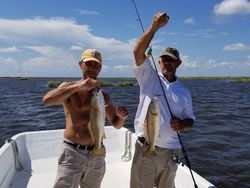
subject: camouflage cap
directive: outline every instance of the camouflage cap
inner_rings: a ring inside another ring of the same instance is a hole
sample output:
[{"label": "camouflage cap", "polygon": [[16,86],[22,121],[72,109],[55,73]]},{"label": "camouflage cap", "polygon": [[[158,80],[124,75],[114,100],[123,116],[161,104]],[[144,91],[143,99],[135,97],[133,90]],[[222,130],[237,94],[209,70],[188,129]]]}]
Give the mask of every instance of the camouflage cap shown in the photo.
[{"label": "camouflage cap", "polygon": [[179,51],[175,48],[168,47],[164,49],[163,49],[160,54],[160,57],[165,56],[169,56],[176,60],[180,60],[180,56]]}]

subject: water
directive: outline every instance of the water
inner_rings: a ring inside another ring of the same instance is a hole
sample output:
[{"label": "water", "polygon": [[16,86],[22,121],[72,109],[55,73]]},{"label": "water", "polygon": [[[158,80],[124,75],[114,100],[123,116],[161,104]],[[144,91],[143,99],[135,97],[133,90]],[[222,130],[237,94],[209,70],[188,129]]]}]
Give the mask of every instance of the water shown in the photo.
[{"label": "water", "polygon": [[[193,97],[193,104],[196,117],[194,128],[190,131],[185,132],[180,134],[193,169],[198,173],[219,187],[234,188],[245,188],[250,187],[250,97],[250,83],[234,83],[227,80],[190,80],[184,82],[191,92]],[[67,80],[74,80],[71,78],[30,78],[27,80],[19,80],[15,78],[0,78],[0,146],[3,146],[5,140],[18,133],[26,131],[61,129],[65,127],[65,120],[62,105],[47,107],[43,105],[41,101],[44,94],[51,89],[47,84],[49,80],[56,80],[60,81]],[[127,107],[129,111],[129,116],[126,127],[133,131],[133,122],[138,102],[139,90],[137,86],[131,87],[108,87],[103,89],[109,92],[113,101],[114,105],[123,105]]]}]

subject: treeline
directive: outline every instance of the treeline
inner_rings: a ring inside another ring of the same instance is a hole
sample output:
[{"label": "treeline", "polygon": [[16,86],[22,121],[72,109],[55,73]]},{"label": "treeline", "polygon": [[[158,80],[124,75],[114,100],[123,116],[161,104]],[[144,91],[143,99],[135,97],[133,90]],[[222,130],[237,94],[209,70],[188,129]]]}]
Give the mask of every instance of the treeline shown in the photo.
[{"label": "treeline", "polygon": [[[121,81],[116,83],[105,81],[100,81],[98,82],[100,87],[123,87],[132,86],[137,85],[135,84],[131,81]],[[48,81],[48,86],[51,87],[57,87],[63,82],[57,81]]]}]

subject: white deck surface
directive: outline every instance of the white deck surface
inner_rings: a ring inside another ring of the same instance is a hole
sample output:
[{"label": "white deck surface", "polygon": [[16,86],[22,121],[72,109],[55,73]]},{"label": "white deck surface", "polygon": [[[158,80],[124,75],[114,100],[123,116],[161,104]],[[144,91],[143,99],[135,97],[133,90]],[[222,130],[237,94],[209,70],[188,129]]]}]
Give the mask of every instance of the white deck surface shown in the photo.
[{"label": "white deck surface", "polygon": [[[22,160],[32,158],[31,163],[29,159],[24,165],[25,170],[21,171],[15,173],[15,176],[10,186],[12,188],[48,188],[52,187],[55,179],[57,167],[57,161],[58,153],[60,150],[60,144],[62,140],[62,130],[60,131],[56,131],[52,133],[47,134],[43,133],[44,134],[39,133],[31,137],[29,136],[24,141],[29,143],[27,147],[33,147],[33,149],[29,150],[28,154],[23,155]],[[104,142],[107,151],[106,158],[106,172],[102,184],[101,188],[129,188],[131,160],[128,162],[122,162],[120,157],[124,154],[125,146],[125,134],[126,130],[119,131],[113,128],[109,128],[109,131],[105,130],[106,134],[106,138]],[[176,188],[192,188],[194,187],[188,168],[179,166],[178,168],[176,180]],[[195,173],[195,178],[197,182],[199,188],[208,187],[210,188],[214,186],[208,182],[204,179]],[[134,147],[135,136],[133,136],[132,141],[132,152]],[[0,181],[0,188],[8,188],[6,187],[2,187]],[[50,143],[54,139],[54,143]],[[27,150],[26,146],[23,150]],[[43,144],[38,144],[38,142]],[[132,154],[133,157],[133,151]]]}]

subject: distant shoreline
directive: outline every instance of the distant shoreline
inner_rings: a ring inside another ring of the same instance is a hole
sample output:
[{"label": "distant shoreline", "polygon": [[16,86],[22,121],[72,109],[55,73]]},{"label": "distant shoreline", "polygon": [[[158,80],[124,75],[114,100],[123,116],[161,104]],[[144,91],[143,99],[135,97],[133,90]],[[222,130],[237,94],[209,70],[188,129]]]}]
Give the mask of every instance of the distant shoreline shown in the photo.
[{"label": "distant shoreline", "polygon": [[[181,76],[178,78],[185,79],[227,79],[242,78],[246,78],[250,79],[250,76]],[[22,76],[0,76],[0,78],[56,78],[54,79],[59,78],[82,78],[80,77],[38,77],[40,76],[36,77]],[[102,78],[107,79],[105,78],[110,79],[135,79],[135,77],[98,77],[102,79]]]},{"label": "distant shoreline", "polygon": [[[229,80],[233,82],[250,82],[250,76],[224,76],[218,77],[219,76],[212,77],[214,76],[205,77],[207,76],[201,77],[203,76],[199,76],[195,77],[178,77],[182,80]],[[0,77],[0,79],[7,78],[11,78],[11,79],[15,78],[18,80],[39,79],[47,78],[54,79],[68,79],[66,78],[75,79],[82,79],[79,77],[11,77],[5,76],[7,77]],[[104,80],[108,79],[119,80],[123,81],[124,80],[128,81],[129,80],[135,80],[135,77],[101,77],[97,78],[101,80],[103,79]]]}]

